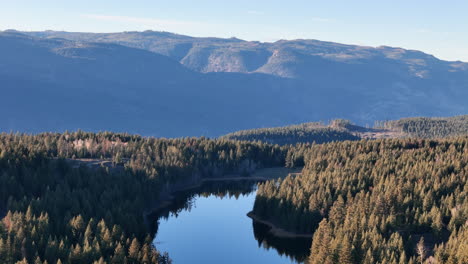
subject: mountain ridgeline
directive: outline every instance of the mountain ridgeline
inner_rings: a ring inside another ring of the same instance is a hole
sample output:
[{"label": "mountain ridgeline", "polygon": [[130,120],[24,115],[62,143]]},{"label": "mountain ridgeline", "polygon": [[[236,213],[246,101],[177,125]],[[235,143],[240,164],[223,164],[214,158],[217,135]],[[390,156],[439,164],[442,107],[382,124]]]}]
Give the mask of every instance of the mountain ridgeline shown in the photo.
[{"label": "mountain ridgeline", "polygon": [[253,42],[236,39],[198,38],[154,31],[100,34],[45,31],[41,32],[0,31],[0,89],[4,100],[0,107],[0,130],[32,132],[77,130],[125,132],[164,137],[203,136],[215,137],[235,131],[257,127],[273,127],[306,122],[312,120],[348,119],[359,125],[371,124],[376,120],[393,120],[409,116],[453,116],[467,113],[468,81],[468,67],[466,63],[443,61],[422,52],[388,47],[368,47],[310,40],[283,40],[272,43]]},{"label": "mountain ridgeline", "polygon": [[408,70],[407,75],[413,75],[421,77],[427,76],[431,73],[428,67],[432,64],[439,67],[448,66],[454,69],[468,67],[462,62],[447,62],[441,61],[432,56],[419,51],[381,46],[377,48],[353,45],[348,45],[330,42],[300,39],[291,41],[281,40],[273,43],[253,41],[246,41],[235,38],[226,39],[218,38],[199,38],[175,34],[167,32],[148,31],[143,32],[93,33],[47,31],[41,32],[21,32],[27,35],[44,38],[59,38],[85,42],[114,43],[129,47],[146,50],[172,58],[188,68],[198,72],[231,72],[248,73],[257,72],[292,78],[298,77],[305,78],[316,77],[317,72],[309,72],[310,66],[320,66],[327,67],[340,65],[332,62],[348,62],[353,63],[364,62],[379,58],[379,68],[393,67],[397,64],[406,65]]}]

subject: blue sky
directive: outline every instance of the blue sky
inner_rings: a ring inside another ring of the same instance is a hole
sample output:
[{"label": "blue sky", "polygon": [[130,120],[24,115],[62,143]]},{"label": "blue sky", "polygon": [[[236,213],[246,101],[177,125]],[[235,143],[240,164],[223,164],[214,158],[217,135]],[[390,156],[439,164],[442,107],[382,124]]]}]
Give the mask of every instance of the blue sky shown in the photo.
[{"label": "blue sky", "polygon": [[468,0],[394,0],[390,1],[368,0],[268,0],[237,0],[233,1],[211,0],[134,0],[130,1],[108,0],[82,0],[78,1],[60,0],[0,0],[0,30],[10,29],[27,30],[56,30],[98,32],[140,31],[149,29],[198,36],[236,37],[247,40],[274,41],[281,39],[289,39],[306,38],[372,46],[388,45],[421,50],[443,59],[468,61]]}]

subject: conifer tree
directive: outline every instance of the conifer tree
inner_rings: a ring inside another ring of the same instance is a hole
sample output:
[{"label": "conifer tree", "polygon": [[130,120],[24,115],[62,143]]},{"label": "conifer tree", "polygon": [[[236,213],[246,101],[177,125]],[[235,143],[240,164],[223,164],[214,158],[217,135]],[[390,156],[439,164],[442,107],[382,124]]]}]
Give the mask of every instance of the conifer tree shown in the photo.
[{"label": "conifer tree", "polygon": [[356,263],[353,261],[353,257],[352,246],[349,239],[347,235],[346,234],[341,244],[341,247],[339,253],[339,263],[342,264],[351,264]]}]

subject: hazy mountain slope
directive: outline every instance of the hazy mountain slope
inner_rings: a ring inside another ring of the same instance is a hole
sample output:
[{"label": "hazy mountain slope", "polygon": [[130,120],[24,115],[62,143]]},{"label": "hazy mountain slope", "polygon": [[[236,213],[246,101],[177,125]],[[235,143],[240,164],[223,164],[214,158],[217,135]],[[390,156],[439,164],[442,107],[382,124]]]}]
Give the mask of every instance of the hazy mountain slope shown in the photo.
[{"label": "hazy mountain slope", "polygon": [[[382,113],[389,113],[385,118],[395,119],[406,116],[422,115],[427,116],[443,116],[461,114],[466,114],[468,104],[458,99],[468,96],[468,63],[451,62],[440,60],[423,52],[383,46],[377,48],[343,44],[313,40],[283,40],[272,43],[250,42],[237,39],[197,38],[163,32],[146,31],[142,32],[105,33],[101,34],[87,33],[76,33],[48,31],[44,32],[28,32],[28,34],[49,38],[57,37],[97,42],[109,42],[144,49],[171,57],[191,69],[200,72],[258,72],[303,81],[303,86],[315,89],[323,89],[338,96],[343,90],[352,93],[362,93],[366,98],[366,110],[349,116],[353,121],[364,122],[368,120],[382,119]],[[429,108],[426,102],[431,102]]]},{"label": "hazy mountain slope", "polygon": [[245,41],[234,38],[229,39],[211,38],[197,38],[165,32],[146,31],[142,32],[100,33],[85,33],[47,31],[43,32],[24,32],[30,35],[47,38],[63,38],[82,41],[116,43],[126,46],[148,50],[174,58],[193,70],[204,72],[252,72],[257,71],[285,77],[307,77],[310,71],[314,69],[313,59],[320,59],[348,64],[373,64],[373,67],[381,67],[401,75],[416,76],[422,78],[428,78],[441,71],[466,72],[468,64],[460,62],[449,62],[440,60],[431,55],[418,51],[382,46],[377,48],[320,41],[316,40],[282,40],[271,43],[265,43],[250,41]]},{"label": "hazy mountain slope", "polygon": [[[2,100],[2,130],[14,129],[32,131],[75,129],[99,129],[143,131],[156,127],[147,123],[151,120],[145,116],[165,107],[165,101],[154,106],[154,100],[164,97],[168,99],[176,93],[180,94],[190,87],[183,85],[194,79],[196,75],[167,57],[144,51],[111,44],[91,44],[57,40],[40,40],[15,34],[0,34],[0,68]],[[179,77],[185,82],[173,82]]]},{"label": "hazy mountain slope", "polygon": [[[281,104],[286,105],[291,103],[281,88],[287,87],[280,78],[259,74],[250,75],[236,74],[201,74],[192,72],[170,58],[142,50],[129,48],[113,44],[91,44],[58,39],[44,40],[13,33],[0,33],[0,88],[2,104],[0,104],[0,130],[5,131],[15,130],[31,132],[73,129],[126,131],[151,135],[171,137],[203,135],[214,136],[238,129],[245,129],[259,123],[277,124],[285,120],[296,119],[302,108],[286,114],[281,108],[271,109],[276,105]],[[267,99],[259,103],[260,98]]]},{"label": "hazy mountain slope", "polygon": [[[315,41],[281,41],[274,43],[247,42],[236,39],[194,38],[167,33],[151,32],[139,32],[104,34],[49,32],[31,33],[27,36],[16,32],[0,32],[0,84],[1,102],[0,131],[16,130],[33,132],[72,129],[125,131],[150,135],[171,137],[182,136],[218,136],[234,131],[256,127],[272,127],[315,120],[348,119],[362,125],[373,124],[374,120],[387,120],[410,116],[444,116],[466,114],[468,110],[468,77],[465,64],[444,62],[422,53],[385,48],[377,49]],[[431,73],[422,78],[409,70],[407,61],[414,57],[422,57],[435,62],[425,67]],[[193,66],[197,71],[185,67],[179,61]],[[152,47],[162,52],[150,52],[147,47]],[[349,53],[348,57],[335,55],[345,52]],[[197,59],[205,53],[205,61]],[[51,37],[66,37],[73,40]]]}]

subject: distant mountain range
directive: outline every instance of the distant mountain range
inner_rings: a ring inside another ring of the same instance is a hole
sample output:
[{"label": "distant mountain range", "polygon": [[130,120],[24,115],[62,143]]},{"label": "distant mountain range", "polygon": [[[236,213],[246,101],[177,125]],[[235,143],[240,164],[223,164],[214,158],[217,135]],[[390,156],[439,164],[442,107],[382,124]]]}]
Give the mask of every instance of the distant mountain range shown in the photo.
[{"label": "distant mountain range", "polygon": [[468,113],[468,63],[443,61],[422,52],[388,47],[375,48],[309,40],[278,41],[273,43],[250,42],[237,39],[197,38],[164,32],[82,33],[57,32],[53,31],[33,32],[3,31],[0,35],[0,130],[34,132],[73,130],[78,129],[123,131],[147,135],[171,137],[186,136],[218,136],[233,131],[255,127],[269,127],[318,120],[345,118],[362,125],[373,124],[375,120],[397,119],[410,116],[448,116]]}]

